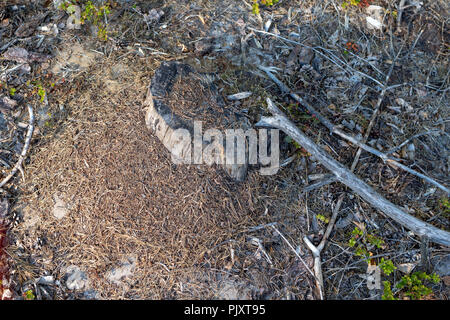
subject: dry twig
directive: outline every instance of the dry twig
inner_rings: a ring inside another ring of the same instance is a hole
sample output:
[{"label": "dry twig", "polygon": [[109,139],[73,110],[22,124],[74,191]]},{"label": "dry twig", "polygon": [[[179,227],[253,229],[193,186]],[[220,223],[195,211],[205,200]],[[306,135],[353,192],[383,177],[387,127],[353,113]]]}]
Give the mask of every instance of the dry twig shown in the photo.
[{"label": "dry twig", "polygon": [[373,206],[381,211],[391,218],[420,236],[427,234],[433,242],[448,246],[450,245],[450,233],[439,229],[416,218],[408,214],[378,193],[349,170],[330,156],[309,138],[273,104],[271,100],[267,97],[268,109],[273,115],[272,117],[262,117],[256,126],[273,127],[282,130],[301,145],[323,165],[335,175],[339,181],[347,186]]},{"label": "dry twig", "polygon": [[[436,181],[398,162],[399,159],[394,158],[373,148],[358,140],[354,137],[347,134],[333,124],[302,98],[294,93],[271,73],[271,69],[260,66],[259,68],[265,72],[279,87],[283,93],[287,93],[295,100],[301,104],[324,125],[333,133],[350,142],[362,149],[381,158],[385,162],[389,163],[428,182],[434,185],[449,194],[450,194],[450,189]],[[380,96],[383,97],[387,90],[387,87],[383,86],[384,88]],[[380,98],[377,105],[381,103]]]},{"label": "dry twig", "polygon": [[0,183],[0,188],[1,188],[15,175],[17,171],[22,171],[22,164],[25,158],[29,148],[34,128],[34,117],[33,108],[29,105],[28,104],[29,122],[27,134],[25,139],[25,143],[20,156],[16,164],[11,171],[9,175],[4,178]]}]

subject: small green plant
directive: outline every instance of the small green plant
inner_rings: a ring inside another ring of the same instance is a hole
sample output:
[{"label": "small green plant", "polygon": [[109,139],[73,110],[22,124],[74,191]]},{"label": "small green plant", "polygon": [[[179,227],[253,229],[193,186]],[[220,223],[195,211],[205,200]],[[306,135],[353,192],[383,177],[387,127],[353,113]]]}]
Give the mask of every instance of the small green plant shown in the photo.
[{"label": "small green plant", "polygon": [[35,295],[34,295],[32,290],[30,289],[31,290],[27,290],[23,295],[25,300],[33,300],[35,299]]},{"label": "small green plant", "polygon": [[38,93],[36,94],[40,97],[40,101],[42,104],[45,100],[46,95],[46,91],[39,80],[34,80],[32,81],[28,80],[26,84],[28,85],[26,86],[32,86],[33,90],[33,93]]},{"label": "small green plant", "polygon": [[442,211],[442,213],[444,217],[448,217],[450,214],[450,203],[449,199],[444,197],[440,201],[440,207]]},{"label": "small green plant", "polygon": [[[288,136],[285,137],[284,141],[290,144],[294,147],[295,151],[296,154],[301,157],[306,157],[310,156],[309,152],[308,152],[298,143],[295,140]],[[318,219],[320,220],[319,216]]]},{"label": "small green plant", "polygon": [[397,266],[396,268],[391,260],[386,260],[383,258],[382,258],[379,264],[379,267],[383,272],[385,274],[388,276],[395,270],[397,269]]},{"label": "small green plant", "polygon": [[391,285],[392,284],[388,281],[383,281],[384,288],[383,291],[382,300],[399,300],[395,298],[392,292]]},{"label": "small green plant", "polygon": [[[390,281],[383,281],[384,288],[382,298],[384,300],[399,300],[395,297],[407,297],[413,300],[420,300],[433,293],[433,292],[429,285],[439,283],[440,279],[437,274],[428,274],[424,272],[416,272],[410,275],[404,275],[395,286],[396,292],[392,292],[392,286]],[[351,237],[348,243],[349,247],[355,248],[355,255],[364,258],[368,264],[374,264],[375,260],[371,251],[374,249],[381,249],[385,247],[385,243],[383,239],[375,235],[368,233],[363,223],[354,228],[351,233]],[[387,276],[391,275],[397,268],[392,261],[382,257],[378,264],[378,266],[383,273]]]},{"label": "small green plant", "polygon": [[401,280],[396,284],[396,288],[404,291],[404,295],[409,297],[413,300],[420,300],[429,295],[433,293],[432,289],[428,285],[432,284],[436,284],[440,282],[440,279],[438,275],[434,273],[432,274],[428,274],[424,272],[415,272],[412,274],[403,276]]},{"label": "small green plant", "polygon": [[267,6],[271,6],[279,2],[279,0],[253,0],[252,11],[255,14],[259,14],[260,12],[260,4]]},{"label": "small green plant", "polygon": [[329,219],[324,216],[320,214],[317,214],[316,216],[318,220],[323,221],[321,222],[328,223],[329,221]]},{"label": "small green plant", "polygon": [[299,121],[305,122],[309,124],[311,121],[314,125],[320,122],[314,114],[310,114],[308,110],[304,111],[301,108],[298,103],[289,103],[286,108],[294,120]]},{"label": "small green plant", "polygon": [[384,13],[389,14],[395,19],[397,18],[397,14],[398,14],[396,10],[391,10],[393,11],[387,10],[384,11],[386,12]]},{"label": "small green plant", "polygon": [[44,90],[42,86],[42,85],[39,84],[38,87],[38,94],[40,98],[40,101],[41,103],[44,102],[46,94],[45,88]]},{"label": "small green plant", "polygon": [[385,244],[384,240],[372,234],[370,234],[362,230],[361,228],[355,227],[352,231],[350,240],[348,242],[349,247],[355,247],[355,255],[365,259],[367,263],[370,263],[373,253],[370,251],[374,248],[381,249]]},{"label": "small green plant", "polygon": [[[421,300],[433,293],[433,291],[430,286],[432,284],[436,284],[440,282],[440,278],[436,273],[428,274],[424,272],[415,272],[412,274],[403,276],[399,282],[395,286],[398,291],[395,295],[407,297],[412,300]],[[398,300],[394,295],[391,288],[391,283],[388,281],[384,281],[384,292],[382,296],[382,300]]]}]

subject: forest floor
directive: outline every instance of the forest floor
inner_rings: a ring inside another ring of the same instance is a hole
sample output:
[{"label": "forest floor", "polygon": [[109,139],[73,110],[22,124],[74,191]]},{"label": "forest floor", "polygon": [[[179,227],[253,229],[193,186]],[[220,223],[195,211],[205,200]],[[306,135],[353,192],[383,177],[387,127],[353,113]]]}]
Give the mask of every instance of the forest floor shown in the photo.
[{"label": "forest floor", "polygon": [[[421,272],[440,275],[439,281],[422,283],[431,289],[419,297],[423,299],[448,299],[450,276],[449,247],[425,241],[374,208],[340,182],[329,181],[330,173],[315,159],[284,133],[280,134],[281,169],[273,176],[263,176],[252,166],[245,181],[237,184],[216,167],[173,165],[169,152],[145,125],[143,105],[152,76],[162,61],[182,61],[202,72],[215,74],[215,82],[228,107],[246,117],[253,126],[267,111],[266,97],[272,99],[304,133],[340,163],[350,168],[359,149],[335,135],[281,90],[259,67],[273,67],[277,78],[346,132],[361,138],[369,131],[367,145],[400,159],[401,163],[449,187],[450,153],[449,118],[449,4],[445,1],[364,1],[359,5],[343,5],[343,1],[281,1],[270,7],[260,6],[259,14],[253,14],[250,0],[145,1],[94,1],[93,13],[107,3],[110,12],[86,22],[77,29],[68,28],[69,14],[49,1],[8,1],[0,6],[0,180],[9,175],[25,145],[31,106],[35,117],[34,130],[27,156],[19,171],[0,190],[0,298],[9,299],[320,299],[320,292],[312,274],[314,258],[302,238],[307,235],[316,246],[324,234],[338,199],[343,198],[337,219],[321,257],[325,299],[381,299],[389,280],[394,298],[410,300],[413,289],[394,285]],[[445,191],[363,150],[354,170],[356,175],[409,214],[448,232],[450,207]],[[392,260],[392,273],[382,268],[380,284],[368,287],[368,266],[381,266]],[[243,100],[229,100],[227,96],[242,92],[253,93]],[[379,18],[381,29],[368,23]],[[390,88],[377,106],[384,87]],[[86,1],[75,1],[84,11]]]}]

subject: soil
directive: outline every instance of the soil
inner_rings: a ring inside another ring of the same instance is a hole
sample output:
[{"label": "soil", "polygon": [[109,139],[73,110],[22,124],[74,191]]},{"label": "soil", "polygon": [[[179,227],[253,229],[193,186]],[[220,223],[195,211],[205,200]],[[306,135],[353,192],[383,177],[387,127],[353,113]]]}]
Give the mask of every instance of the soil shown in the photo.
[{"label": "soil", "polygon": [[[78,30],[65,27],[68,15],[48,1],[13,2],[0,6],[0,55],[14,45],[51,59],[18,63],[10,58],[2,60],[0,96],[14,100],[17,105],[0,104],[0,179],[6,176],[22,151],[28,120],[27,105],[32,105],[36,116],[36,128],[23,169],[2,190],[0,197],[9,203],[6,211],[0,206],[0,221],[7,215],[7,248],[0,248],[1,298],[23,299],[31,291],[36,299],[319,299],[316,284],[308,270],[313,268],[313,256],[302,239],[306,234],[318,245],[340,194],[345,195],[338,219],[321,257],[326,299],[381,299],[383,287],[371,290],[367,287],[367,262],[348,244],[355,226],[384,240],[382,246],[368,246],[373,264],[390,258],[396,266],[411,264],[415,270],[439,271],[442,279],[426,299],[448,299],[448,275],[439,261],[447,261],[448,247],[429,243],[425,253],[420,239],[370,206],[340,183],[328,183],[307,193],[303,189],[327,177],[329,171],[281,132],[281,168],[275,176],[261,176],[256,165],[251,167],[244,182],[233,182],[218,166],[174,165],[169,152],[145,125],[144,103],[153,74],[163,61],[179,61],[210,75],[226,106],[210,103],[216,113],[238,113],[254,124],[267,113],[265,98],[269,97],[309,136],[338,161],[350,167],[358,149],[333,135],[299,105],[284,94],[257,66],[275,67],[277,77],[321,111],[323,115],[353,135],[364,136],[387,73],[392,72],[388,85],[398,85],[386,94],[367,143],[385,153],[417,134],[423,134],[393,152],[404,164],[448,186],[450,165],[449,140],[448,5],[444,0],[405,8],[399,25],[394,15],[386,14],[383,31],[367,29],[364,7],[341,8],[340,1],[282,1],[270,8],[262,6],[260,15],[253,15],[247,1],[176,1],[108,1],[112,11],[107,19],[108,40],[98,38],[98,30],[88,21]],[[363,151],[354,173],[411,215],[449,231],[447,194],[415,176],[406,173]],[[167,103],[178,106],[177,114],[191,120],[209,98],[194,81],[187,84],[179,81],[173,85],[181,95],[167,97]],[[227,95],[250,91],[252,96],[238,101],[227,100]],[[405,274],[398,270],[382,279],[396,282]],[[150,20],[152,8],[165,13],[160,19]],[[369,2],[387,8],[394,5],[382,0]],[[209,124],[215,126],[223,120],[220,115]],[[405,298],[404,292],[395,292],[398,298]],[[4,238],[0,222],[0,244]]]}]

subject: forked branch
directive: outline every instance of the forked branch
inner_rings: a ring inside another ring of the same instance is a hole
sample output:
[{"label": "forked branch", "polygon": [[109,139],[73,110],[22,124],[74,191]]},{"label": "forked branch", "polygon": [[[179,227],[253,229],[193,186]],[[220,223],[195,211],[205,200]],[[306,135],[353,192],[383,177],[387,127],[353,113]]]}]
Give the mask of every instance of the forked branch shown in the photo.
[{"label": "forked branch", "polygon": [[324,166],[334,174],[339,182],[344,184],[373,206],[395,221],[409,229],[417,235],[429,237],[430,241],[443,245],[450,246],[450,233],[439,229],[416,218],[408,214],[397,206],[386,199],[374,190],[367,184],[360,179],[347,168],[335,160],[309,138],[273,104],[271,100],[267,97],[268,109],[274,116],[268,117],[262,117],[257,126],[278,128],[291,137],[319,161]]}]

